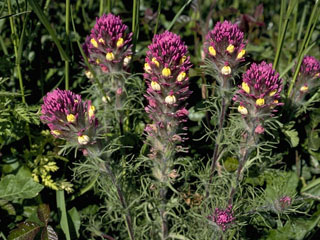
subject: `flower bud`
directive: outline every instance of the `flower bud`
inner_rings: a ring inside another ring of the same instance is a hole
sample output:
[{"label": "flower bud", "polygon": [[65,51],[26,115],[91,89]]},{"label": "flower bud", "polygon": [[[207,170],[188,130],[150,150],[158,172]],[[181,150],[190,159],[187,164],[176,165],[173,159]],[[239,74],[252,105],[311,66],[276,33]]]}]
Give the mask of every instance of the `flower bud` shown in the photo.
[{"label": "flower bud", "polygon": [[78,136],[78,142],[79,144],[84,145],[88,144],[90,140],[89,136],[85,135],[80,135],[82,136]]}]

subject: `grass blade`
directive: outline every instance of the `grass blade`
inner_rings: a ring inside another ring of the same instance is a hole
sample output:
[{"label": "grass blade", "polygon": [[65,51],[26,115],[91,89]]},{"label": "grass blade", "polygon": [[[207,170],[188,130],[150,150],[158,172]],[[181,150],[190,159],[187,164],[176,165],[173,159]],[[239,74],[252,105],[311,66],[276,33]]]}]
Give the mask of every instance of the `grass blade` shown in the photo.
[{"label": "grass blade", "polygon": [[183,11],[192,1],[193,0],[189,0],[189,1],[185,3],[182,7],[177,13],[169,25],[166,30],[167,30],[169,31],[175,23],[180,15],[181,15]]},{"label": "grass blade", "polygon": [[45,27],[51,36],[57,47],[61,56],[62,60],[66,61],[70,61],[70,60],[63,48],[58,38],[54,29],[53,29],[44,13],[40,7],[37,1],[33,0],[29,0],[29,2],[33,10],[38,17],[40,21]]}]

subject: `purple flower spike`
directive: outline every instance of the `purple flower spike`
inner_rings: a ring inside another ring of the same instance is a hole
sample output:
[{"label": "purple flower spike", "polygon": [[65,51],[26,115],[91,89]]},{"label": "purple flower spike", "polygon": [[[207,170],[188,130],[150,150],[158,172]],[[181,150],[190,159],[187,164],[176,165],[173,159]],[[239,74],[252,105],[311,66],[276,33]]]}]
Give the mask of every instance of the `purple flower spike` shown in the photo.
[{"label": "purple flower spike", "polygon": [[49,126],[52,135],[58,138],[65,139],[73,143],[76,143],[82,145],[86,145],[93,142],[93,141],[97,126],[97,121],[95,117],[95,109],[90,101],[83,102],[80,95],[74,93],[68,90],[63,90],[57,89],[52,92],[50,92],[43,98],[44,102],[42,106],[41,114],[40,118],[43,123]]},{"label": "purple flower spike", "polygon": [[[260,122],[268,117],[272,116],[272,112],[276,112],[275,107],[283,104],[284,103],[279,103],[280,95],[282,88],[282,81],[279,77],[279,74],[275,72],[272,68],[272,64],[267,64],[265,61],[259,64],[253,63],[247,71],[243,75],[243,81],[239,88],[240,88],[236,94],[234,100],[239,103],[238,111],[242,114],[247,123],[254,122],[252,126],[248,125],[249,131],[251,131],[253,127],[259,135],[264,132],[263,127]],[[254,121],[250,121],[254,119]]]},{"label": "purple flower spike", "polygon": [[232,223],[234,222],[235,218],[234,216],[233,218],[232,205],[230,205],[224,210],[217,208],[215,210],[214,214],[209,216],[208,215],[208,219],[212,221],[216,224],[224,231],[228,228],[229,228]]},{"label": "purple flower spike", "polygon": [[[190,59],[187,55],[187,46],[184,44],[179,36],[168,31],[154,36],[152,43],[149,45],[145,62],[145,70],[144,77],[148,85],[147,92],[145,96],[149,103],[145,109],[154,123],[147,126],[146,131],[150,137],[151,142],[155,141],[154,137],[161,138],[164,145],[170,143],[182,141],[184,138],[177,138],[176,132],[181,122],[185,122],[187,118],[188,112],[185,108],[184,103],[191,93],[189,90],[189,81],[188,72],[191,66]],[[154,155],[161,151],[162,147],[155,143],[152,143]]]},{"label": "purple flower spike", "polygon": [[[240,31],[237,25],[227,21],[222,22],[224,23],[219,22],[215,25],[214,29],[209,32],[206,37],[206,40],[204,44],[204,49],[205,55],[208,60],[213,63],[217,71],[223,76],[231,76],[235,71],[240,61],[244,61],[245,49],[244,33]],[[226,87],[222,82],[222,87]]]},{"label": "purple flower spike", "polygon": [[151,118],[159,124],[164,124],[168,122],[172,119],[179,119],[179,121],[184,121],[189,112],[183,107],[183,102],[192,93],[189,90],[188,72],[191,66],[190,59],[186,56],[187,52],[187,48],[181,40],[179,36],[166,30],[164,33],[154,36],[152,43],[148,47],[147,56],[146,58],[144,79],[146,79],[148,87],[146,97],[150,104],[145,108]]},{"label": "purple flower spike", "polygon": [[[107,15],[103,15],[99,18],[97,18],[96,23],[90,34],[87,38],[83,48],[89,60],[89,62],[97,66],[99,66],[102,72],[116,72],[126,68],[126,67],[130,61],[132,52],[131,49],[132,45],[131,43],[132,37],[132,33],[126,34],[128,28],[122,21],[119,17],[110,13]],[[87,75],[90,79],[89,73]]]},{"label": "purple flower spike", "polygon": [[301,65],[299,74],[296,81],[291,93],[290,94],[291,99],[297,104],[302,104],[305,97],[311,90],[319,86],[320,84],[319,77],[320,79],[320,62],[315,58],[311,56],[305,56],[303,60]]}]

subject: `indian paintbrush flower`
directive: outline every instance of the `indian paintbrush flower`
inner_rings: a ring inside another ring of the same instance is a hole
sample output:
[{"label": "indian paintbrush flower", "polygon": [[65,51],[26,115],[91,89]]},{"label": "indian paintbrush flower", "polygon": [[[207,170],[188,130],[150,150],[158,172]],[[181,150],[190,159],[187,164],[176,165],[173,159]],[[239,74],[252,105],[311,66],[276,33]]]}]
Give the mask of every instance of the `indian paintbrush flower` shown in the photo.
[{"label": "indian paintbrush flower", "polygon": [[[96,23],[91,31],[91,35],[87,37],[83,48],[87,56],[89,61],[95,68],[104,72],[117,72],[122,70],[126,68],[131,59],[132,52],[131,50],[132,46],[131,42],[132,38],[132,33],[127,33],[128,28],[122,21],[119,17],[110,13],[107,15],[103,15],[99,18],[97,18]],[[89,77],[93,74],[87,73],[85,74]]]},{"label": "indian paintbrush flower", "polygon": [[207,218],[212,221],[221,228],[222,231],[224,231],[228,228],[229,228],[232,223],[233,223],[235,219],[232,209],[232,205],[229,205],[226,209],[222,209],[216,208],[213,215],[208,216]]},{"label": "indian paintbrush flower", "polygon": [[146,97],[149,103],[145,109],[153,121],[153,124],[149,124],[146,128],[151,143],[154,156],[165,154],[163,151],[168,146],[173,146],[177,143],[181,142],[184,138],[177,133],[180,123],[186,121],[188,113],[184,106],[184,100],[190,95],[189,84],[188,71],[191,67],[190,58],[186,56],[187,52],[187,48],[182,41],[179,36],[173,33],[167,31],[161,34],[155,35],[152,42],[148,47],[146,59],[144,76],[148,86]]},{"label": "indian paintbrush flower", "polygon": [[216,23],[215,28],[206,35],[206,39],[204,45],[204,51],[206,59],[213,64],[213,66],[217,72],[221,76],[216,79],[219,81],[220,86],[227,89],[230,85],[228,78],[234,74],[240,62],[244,61],[245,49],[244,33],[240,31],[237,25],[227,21]]},{"label": "indian paintbrush flower", "polygon": [[291,100],[296,104],[300,104],[304,102],[303,101],[306,95],[311,92],[314,88],[319,86],[320,84],[320,62],[315,58],[311,56],[305,56],[301,64],[299,74],[296,81],[294,86],[290,94],[290,95]]},{"label": "indian paintbrush flower", "polygon": [[282,89],[282,81],[279,77],[279,74],[275,72],[272,68],[272,64],[267,64],[265,61],[259,64],[253,63],[247,71],[243,75],[243,81],[233,99],[239,104],[238,110],[242,115],[247,127],[248,132],[256,131],[254,133],[260,134],[264,132],[263,123],[264,120],[272,116],[272,112],[276,112],[275,106],[283,105],[279,101],[280,97],[280,93]]},{"label": "indian paintbrush flower", "polygon": [[50,92],[43,98],[44,102],[42,106],[40,119],[43,123],[47,124],[51,131],[51,134],[57,138],[64,139],[74,144],[79,144],[83,146],[95,142],[95,138],[97,126],[97,120],[95,117],[95,107],[91,103],[91,101],[82,101],[81,96],[68,90],[63,90],[57,89],[51,92]]}]

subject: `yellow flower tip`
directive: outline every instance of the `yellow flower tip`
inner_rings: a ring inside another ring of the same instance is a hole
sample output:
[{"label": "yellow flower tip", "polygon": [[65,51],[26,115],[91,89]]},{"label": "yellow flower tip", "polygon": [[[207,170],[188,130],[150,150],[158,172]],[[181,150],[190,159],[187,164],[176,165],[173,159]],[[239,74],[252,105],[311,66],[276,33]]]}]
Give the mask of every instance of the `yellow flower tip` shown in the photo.
[{"label": "yellow flower tip", "polygon": [[213,46],[211,46],[207,49],[209,50],[209,54],[212,56],[216,56],[216,51]]},{"label": "yellow flower tip", "polygon": [[160,84],[154,81],[152,81],[151,84],[151,88],[155,91],[160,91],[161,90],[161,86],[159,85]]},{"label": "yellow flower tip", "polygon": [[95,40],[93,37],[90,41],[92,45],[96,48],[98,48],[98,44],[96,40]]},{"label": "yellow flower tip", "polygon": [[52,130],[51,133],[52,134],[56,136],[60,136],[61,135],[61,131],[57,130]]},{"label": "yellow flower tip", "polygon": [[112,52],[108,52],[106,55],[106,60],[111,61],[115,59],[115,57],[113,53]]},{"label": "yellow flower tip", "polygon": [[280,102],[278,100],[273,100],[275,101],[272,103],[277,104]]},{"label": "yellow flower tip", "polygon": [[85,74],[88,79],[92,79],[93,77],[93,76],[92,72],[88,70],[88,71],[85,72]]},{"label": "yellow flower tip", "polygon": [[277,90],[274,90],[270,92],[269,95],[270,96],[274,96],[277,92]]},{"label": "yellow flower tip", "polygon": [[72,114],[68,114],[67,117],[67,121],[70,123],[74,123],[76,121],[76,117]]},{"label": "yellow flower tip", "polygon": [[78,142],[79,144],[84,145],[88,144],[90,140],[89,136],[85,135],[80,135],[82,136],[78,136]]},{"label": "yellow flower tip", "polygon": [[105,44],[105,41],[101,38],[97,41],[100,43]]},{"label": "yellow flower tip", "polygon": [[95,111],[95,107],[92,105],[91,105],[88,112],[89,118],[92,118],[94,115]]},{"label": "yellow flower tip", "polygon": [[117,45],[118,48],[123,46],[124,43],[124,39],[120,37],[117,41],[116,45]]},{"label": "yellow flower tip", "polygon": [[262,98],[260,98],[256,100],[256,104],[257,106],[261,106],[265,104],[265,100]]},{"label": "yellow flower tip", "polygon": [[247,115],[248,113],[247,107],[246,109],[244,106],[240,105],[239,104],[238,111],[239,112],[244,115]]},{"label": "yellow flower tip", "polygon": [[160,66],[160,64],[157,60],[156,58],[152,58],[152,62],[158,67]]},{"label": "yellow flower tip", "polygon": [[230,44],[227,48],[227,50],[226,48],[227,52],[231,53],[230,54],[234,52],[235,48],[234,45]]},{"label": "yellow flower tip", "polygon": [[315,77],[320,77],[320,73],[316,73],[318,74],[315,74]]},{"label": "yellow flower tip", "polygon": [[165,77],[169,77],[171,74],[171,70],[169,68],[165,67],[162,71],[162,75]]},{"label": "yellow flower tip", "polygon": [[186,73],[184,72],[180,72],[177,78],[178,83],[179,82],[183,81],[186,77]]},{"label": "yellow flower tip", "polygon": [[231,67],[229,66],[225,66],[221,69],[221,73],[224,75],[230,75],[231,73]]},{"label": "yellow flower tip", "polygon": [[152,72],[151,69],[150,65],[147,63],[145,63],[144,66],[144,68],[147,73],[151,73]]},{"label": "yellow flower tip", "polygon": [[300,91],[305,93],[306,92],[308,91],[308,87],[309,86],[305,85],[301,87],[300,90]]},{"label": "yellow flower tip", "polygon": [[241,59],[245,54],[247,52],[243,49],[238,53],[237,58],[237,60]]},{"label": "yellow flower tip", "polygon": [[188,57],[184,56],[180,59],[180,63],[179,61],[180,65],[184,63],[187,58]]},{"label": "yellow flower tip", "polygon": [[250,92],[250,87],[249,86],[246,82],[242,82],[242,88],[245,92],[249,94]]},{"label": "yellow flower tip", "polygon": [[80,102],[76,99],[73,101],[76,103]]},{"label": "yellow flower tip", "polygon": [[175,102],[176,104],[176,97],[173,95],[169,95],[165,98],[165,102],[170,105],[174,104]]},{"label": "yellow flower tip", "polygon": [[100,60],[98,59],[97,58],[95,62],[98,64],[100,64]]},{"label": "yellow flower tip", "polygon": [[127,55],[124,59],[124,66],[127,66],[130,62],[132,58],[132,57],[130,54],[128,57]]}]

